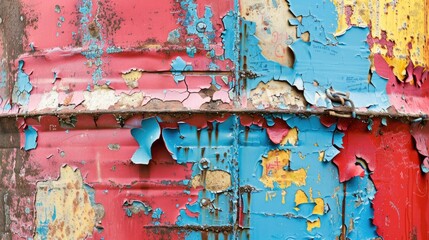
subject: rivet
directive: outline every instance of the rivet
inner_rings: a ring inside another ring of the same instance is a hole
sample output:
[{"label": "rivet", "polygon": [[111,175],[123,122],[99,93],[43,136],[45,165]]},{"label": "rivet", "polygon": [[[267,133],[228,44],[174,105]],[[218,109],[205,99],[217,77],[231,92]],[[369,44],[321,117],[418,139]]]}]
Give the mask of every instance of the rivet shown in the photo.
[{"label": "rivet", "polygon": [[202,158],[199,163],[199,166],[201,170],[205,170],[209,168],[210,162],[207,158]]},{"label": "rivet", "polygon": [[203,22],[199,22],[198,24],[197,22],[196,29],[197,31],[201,33],[205,32],[207,27],[207,25]]},{"label": "rivet", "polygon": [[209,206],[211,202],[210,199],[206,198],[202,198],[200,201],[200,206],[203,207],[207,207]]}]

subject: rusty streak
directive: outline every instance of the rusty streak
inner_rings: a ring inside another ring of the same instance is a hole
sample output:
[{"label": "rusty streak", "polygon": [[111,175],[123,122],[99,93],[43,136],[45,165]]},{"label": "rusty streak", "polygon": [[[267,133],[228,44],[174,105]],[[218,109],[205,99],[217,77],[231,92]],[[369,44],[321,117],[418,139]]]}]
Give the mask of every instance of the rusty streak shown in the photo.
[{"label": "rusty streak", "polygon": [[[91,114],[89,115],[117,114],[121,115],[152,114],[160,115],[167,114],[196,114],[200,113],[209,114],[235,114],[239,115],[246,114],[256,114],[260,115],[267,114],[289,114],[304,115],[308,116],[312,115],[321,116],[332,116],[332,109],[321,108],[305,109],[291,107],[288,109],[241,109],[237,108],[231,109],[206,109],[202,110],[194,109],[168,109],[164,108],[150,109],[140,108],[142,109],[120,109],[98,110],[74,110],[66,109],[58,111],[47,110],[34,112],[6,113],[0,115],[0,118],[34,117],[45,116],[72,115],[84,115]],[[355,111],[357,117],[369,118],[378,117],[386,117],[406,122],[427,121],[429,119],[427,114],[419,114],[391,112],[363,111]],[[335,111],[344,113],[337,117],[351,118],[351,112],[349,108],[345,107],[336,107]]]}]

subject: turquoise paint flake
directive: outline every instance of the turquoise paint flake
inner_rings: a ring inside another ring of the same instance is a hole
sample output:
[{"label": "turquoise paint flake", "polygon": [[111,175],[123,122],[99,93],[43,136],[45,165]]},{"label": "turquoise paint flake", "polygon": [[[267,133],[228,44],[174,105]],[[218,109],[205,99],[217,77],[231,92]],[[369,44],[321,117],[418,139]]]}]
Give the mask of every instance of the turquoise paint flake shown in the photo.
[{"label": "turquoise paint flake", "polygon": [[20,60],[19,63],[17,75],[17,80],[14,87],[12,99],[14,103],[16,103],[22,106],[24,106],[28,105],[30,98],[30,93],[33,88],[29,78],[29,75],[24,72],[23,68],[24,64],[24,60]]},{"label": "turquoise paint flake", "polygon": [[152,214],[152,218],[155,219],[160,219],[162,214],[164,213],[161,208],[156,208],[153,212]]},{"label": "turquoise paint flake", "polygon": [[148,119],[142,120],[141,124],[141,128],[135,128],[131,130],[131,134],[134,138],[139,144],[139,149],[132,155],[131,161],[136,164],[142,164],[147,165],[152,158],[151,149],[152,144],[160,137],[161,131],[159,124],[156,120],[156,118],[150,118]]},{"label": "turquoise paint flake", "polygon": [[35,149],[37,146],[37,139],[38,135],[37,130],[32,127],[33,126],[29,126],[24,130],[25,138],[24,150],[28,151],[29,150]]},{"label": "turquoise paint flake", "polygon": [[185,76],[183,74],[184,71],[191,71],[193,70],[192,66],[187,64],[181,57],[178,57],[172,61],[171,66],[171,71],[173,75],[174,79],[175,82],[177,83],[181,81],[185,80]]},{"label": "turquoise paint flake", "polygon": [[188,56],[192,58],[194,58],[195,54],[196,54],[197,50],[195,46],[190,46],[192,47],[186,47],[186,51]]}]

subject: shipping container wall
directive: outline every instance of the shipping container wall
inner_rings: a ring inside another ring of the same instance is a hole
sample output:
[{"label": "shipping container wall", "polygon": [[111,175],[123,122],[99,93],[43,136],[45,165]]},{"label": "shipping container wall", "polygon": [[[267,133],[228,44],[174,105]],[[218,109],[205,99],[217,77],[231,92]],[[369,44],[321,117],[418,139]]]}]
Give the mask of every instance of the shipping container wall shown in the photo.
[{"label": "shipping container wall", "polygon": [[1,0],[0,8],[0,239],[224,239],[429,239],[428,175],[429,167],[429,127],[426,122],[429,111],[429,0],[307,0],[228,0],[216,2],[201,0],[122,1],[118,0]]}]

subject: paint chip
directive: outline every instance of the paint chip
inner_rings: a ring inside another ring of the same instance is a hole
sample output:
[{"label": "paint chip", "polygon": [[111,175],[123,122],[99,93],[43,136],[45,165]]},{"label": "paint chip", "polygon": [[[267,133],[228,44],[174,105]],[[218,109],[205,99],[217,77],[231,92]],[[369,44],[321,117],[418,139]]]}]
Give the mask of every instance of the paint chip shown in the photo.
[{"label": "paint chip", "polygon": [[35,149],[37,146],[37,139],[38,135],[37,130],[32,127],[33,126],[29,126],[24,130],[25,136],[25,141],[24,150],[29,151],[27,150]]},{"label": "paint chip", "polygon": [[151,149],[152,144],[159,138],[161,133],[161,129],[158,122],[157,122],[156,118],[151,118],[142,120],[141,124],[141,128],[135,128],[130,131],[135,140],[139,143],[139,147],[132,157],[131,161],[136,164],[143,164],[147,165],[152,158]]}]

